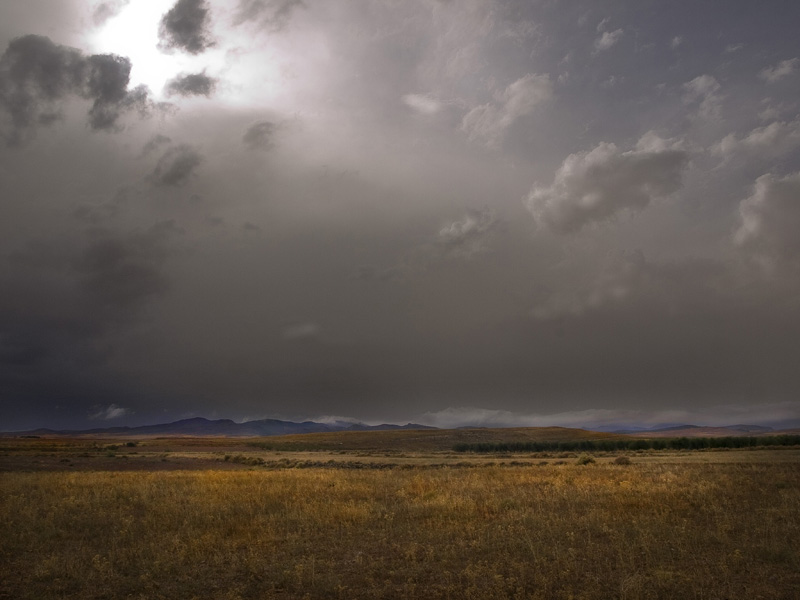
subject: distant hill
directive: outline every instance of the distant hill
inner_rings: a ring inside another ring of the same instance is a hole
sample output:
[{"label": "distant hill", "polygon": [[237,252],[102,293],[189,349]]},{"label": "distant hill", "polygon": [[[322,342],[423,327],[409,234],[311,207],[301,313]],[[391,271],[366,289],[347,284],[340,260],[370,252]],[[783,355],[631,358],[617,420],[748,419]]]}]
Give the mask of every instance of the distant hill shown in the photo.
[{"label": "distant hill", "polygon": [[404,446],[414,439],[425,447],[442,448],[457,443],[498,442],[520,442],[537,440],[616,439],[629,437],[645,438],[712,437],[762,436],[788,432],[776,431],[769,427],[743,424],[719,427],[710,427],[682,424],[650,429],[636,428],[622,429],[610,432],[558,427],[487,428],[475,427],[463,427],[453,430],[446,430],[415,423],[400,425],[391,424],[369,425],[347,421],[320,422],[310,421],[297,422],[274,419],[257,420],[238,423],[229,419],[210,419],[196,417],[167,423],[133,427],[112,427],[81,430],[58,430],[42,428],[30,431],[0,433],[0,437],[21,436],[49,437],[60,436],[143,437],[261,437],[282,436],[281,443],[300,444],[314,443],[332,447],[342,443],[342,437],[326,439],[325,434],[346,434],[356,436],[347,438],[347,443],[353,443],[358,447],[378,447],[382,444],[393,443],[393,436],[384,434],[374,439],[368,436],[368,432],[397,432],[399,445]]},{"label": "distant hill", "polygon": [[43,428],[30,431],[5,433],[0,435],[70,436],[83,435],[124,436],[207,436],[252,437],[315,433],[326,433],[346,431],[422,430],[435,428],[423,425],[411,423],[402,426],[391,424],[370,425],[340,421],[329,423],[321,423],[312,421],[296,422],[273,419],[256,420],[238,423],[228,419],[210,420],[199,416],[169,423],[134,427],[121,427],[99,428],[84,430],[56,430]]},{"label": "distant hill", "polygon": [[139,427],[121,427],[74,431],[57,431],[49,429],[0,434],[0,437],[18,437],[112,439],[136,439],[150,447],[158,443],[181,444],[220,446],[238,444],[270,450],[385,451],[393,452],[450,451],[459,444],[547,441],[545,442],[621,439],[631,439],[623,435],[560,427],[480,428],[440,429],[412,423],[401,426],[388,424],[372,426],[348,422],[318,423],[310,421],[299,423],[275,420],[252,421],[244,423],[236,423],[230,420],[213,420],[194,418],[158,425]]}]

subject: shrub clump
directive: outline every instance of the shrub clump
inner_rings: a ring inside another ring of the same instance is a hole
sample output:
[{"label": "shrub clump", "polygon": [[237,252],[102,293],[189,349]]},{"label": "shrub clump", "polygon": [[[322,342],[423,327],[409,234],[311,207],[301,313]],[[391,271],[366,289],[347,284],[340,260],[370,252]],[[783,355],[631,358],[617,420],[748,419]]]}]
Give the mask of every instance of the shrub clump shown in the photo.
[{"label": "shrub clump", "polygon": [[582,454],[576,459],[576,464],[580,465],[584,465],[591,464],[596,462],[594,458],[590,455],[586,454]]},{"label": "shrub clump", "polygon": [[614,459],[614,464],[619,465],[627,465],[631,464],[631,461],[629,457],[625,456],[619,456]]}]

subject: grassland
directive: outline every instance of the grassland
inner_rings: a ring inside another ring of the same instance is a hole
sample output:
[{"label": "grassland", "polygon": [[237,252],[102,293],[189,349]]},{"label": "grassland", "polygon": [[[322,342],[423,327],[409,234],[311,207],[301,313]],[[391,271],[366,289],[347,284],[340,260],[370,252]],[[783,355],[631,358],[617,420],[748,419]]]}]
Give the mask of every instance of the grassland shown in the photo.
[{"label": "grassland", "polygon": [[249,440],[211,439],[110,441],[86,440],[3,440],[0,456],[0,598],[509,598],[574,599],[745,598],[796,599],[800,582],[800,449],[625,453],[633,464],[615,465],[613,454],[598,454],[586,465],[575,455],[534,454],[468,457],[430,446],[415,452],[409,442],[383,448],[342,442],[338,449],[264,450]]}]

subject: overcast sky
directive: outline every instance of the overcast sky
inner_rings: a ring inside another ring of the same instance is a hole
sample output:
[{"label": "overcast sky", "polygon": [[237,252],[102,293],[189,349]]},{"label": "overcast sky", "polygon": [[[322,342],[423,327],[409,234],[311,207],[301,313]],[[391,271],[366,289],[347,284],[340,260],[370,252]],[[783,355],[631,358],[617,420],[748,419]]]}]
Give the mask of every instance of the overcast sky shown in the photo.
[{"label": "overcast sky", "polygon": [[240,419],[349,417],[370,422],[422,422],[435,425],[695,422],[772,424],[800,418],[800,3],[780,0],[538,0],[59,0],[3,1],[0,9],[0,430],[142,424],[193,416]]}]

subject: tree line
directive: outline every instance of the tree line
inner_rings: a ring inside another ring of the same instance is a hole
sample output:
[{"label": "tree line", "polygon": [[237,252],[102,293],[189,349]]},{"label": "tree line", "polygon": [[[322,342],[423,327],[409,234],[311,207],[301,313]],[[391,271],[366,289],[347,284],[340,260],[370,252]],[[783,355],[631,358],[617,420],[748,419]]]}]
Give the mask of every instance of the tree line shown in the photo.
[{"label": "tree line", "polygon": [[755,437],[751,436],[655,438],[651,439],[636,439],[560,441],[494,442],[458,443],[453,447],[454,451],[461,452],[487,453],[500,452],[582,451],[657,450],[674,449],[679,450],[684,449],[689,450],[719,448],[743,448],[769,446],[789,446],[800,445],[800,435],[781,434],[781,435]]}]

